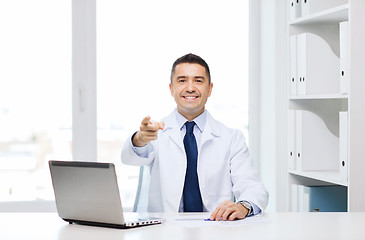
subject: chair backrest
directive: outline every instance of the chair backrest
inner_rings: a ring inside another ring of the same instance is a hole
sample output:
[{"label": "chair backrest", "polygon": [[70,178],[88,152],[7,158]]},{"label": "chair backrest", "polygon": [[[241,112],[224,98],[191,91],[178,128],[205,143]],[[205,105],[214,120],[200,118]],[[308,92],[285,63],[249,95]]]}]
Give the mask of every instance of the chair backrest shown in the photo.
[{"label": "chair backrest", "polygon": [[134,204],[133,211],[134,212],[147,212],[148,200],[149,185],[150,179],[150,170],[148,166],[140,166],[139,177],[138,185]]}]

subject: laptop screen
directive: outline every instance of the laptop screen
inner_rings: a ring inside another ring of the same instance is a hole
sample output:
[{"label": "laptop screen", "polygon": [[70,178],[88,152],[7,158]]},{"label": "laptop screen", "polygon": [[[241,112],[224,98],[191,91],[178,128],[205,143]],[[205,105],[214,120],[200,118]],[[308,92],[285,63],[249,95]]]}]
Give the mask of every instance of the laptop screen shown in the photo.
[{"label": "laptop screen", "polygon": [[57,208],[59,216],[65,220],[72,222],[73,220],[104,223],[117,224],[124,224],[123,214],[115,170],[114,164],[110,163],[82,162],[49,161],[49,163],[52,179],[55,195]]}]

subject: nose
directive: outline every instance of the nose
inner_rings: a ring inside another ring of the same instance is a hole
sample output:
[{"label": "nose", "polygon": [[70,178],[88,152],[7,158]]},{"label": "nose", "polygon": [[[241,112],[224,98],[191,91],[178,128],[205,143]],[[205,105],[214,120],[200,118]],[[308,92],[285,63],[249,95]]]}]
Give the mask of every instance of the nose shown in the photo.
[{"label": "nose", "polygon": [[194,82],[192,80],[188,80],[190,81],[187,81],[186,91],[190,92],[194,92],[195,86],[194,87]]}]

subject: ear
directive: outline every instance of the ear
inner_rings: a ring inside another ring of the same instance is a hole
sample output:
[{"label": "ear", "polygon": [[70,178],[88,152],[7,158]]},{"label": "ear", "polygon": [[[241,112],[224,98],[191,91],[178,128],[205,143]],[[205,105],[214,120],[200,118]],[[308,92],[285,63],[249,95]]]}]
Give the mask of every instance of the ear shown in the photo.
[{"label": "ear", "polygon": [[173,95],[173,88],[171,83],[170,82],[169,87],[171,95],[172,97]]},{"label": "ear", "polygon": [[210,83],[209,89],[209,93],[208,97],[210,97],[212,92],[213,84],[214,83]]}]

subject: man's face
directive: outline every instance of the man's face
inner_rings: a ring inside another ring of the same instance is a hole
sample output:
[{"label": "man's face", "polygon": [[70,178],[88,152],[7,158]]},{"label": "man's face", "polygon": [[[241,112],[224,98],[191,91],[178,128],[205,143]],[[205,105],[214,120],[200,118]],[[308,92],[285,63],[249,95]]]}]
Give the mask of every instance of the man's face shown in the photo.
[{"label": "man's face", "polygon": [[191,120],[198,116],[204,112],[205,106],[207,99],[211,94],[213,84],[209,83],[209,79],[207,75],[204,67],[198,64],[192,63],[183,63],[177,65],[173,74],[172,78],[172,82],[169,86],[170,88],[171,94],[174,98],[177,105],[177,109],[179,112],[181,114],[189,120]]}]

